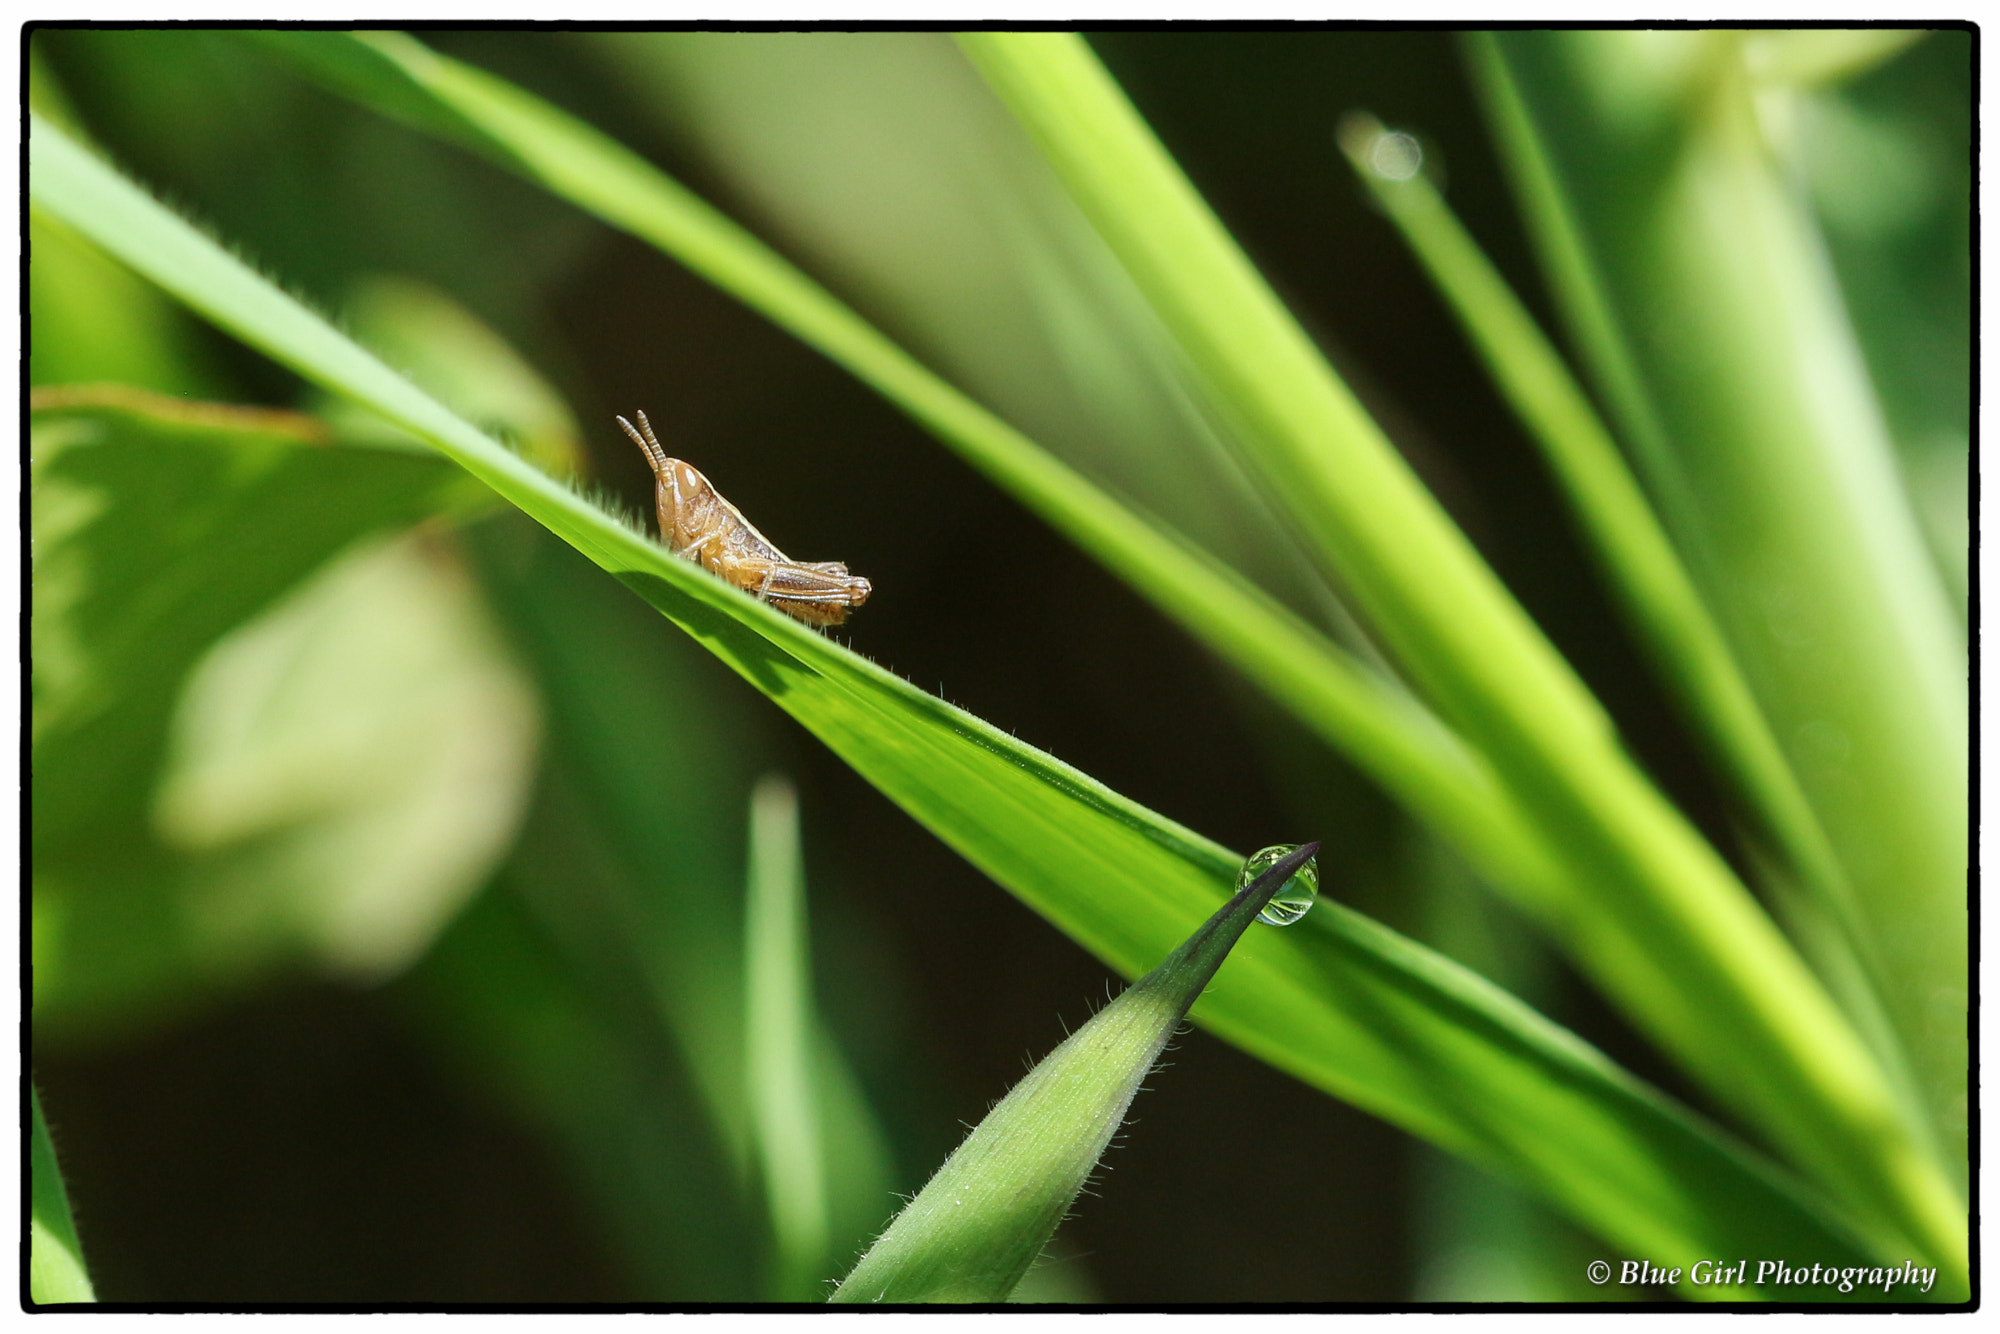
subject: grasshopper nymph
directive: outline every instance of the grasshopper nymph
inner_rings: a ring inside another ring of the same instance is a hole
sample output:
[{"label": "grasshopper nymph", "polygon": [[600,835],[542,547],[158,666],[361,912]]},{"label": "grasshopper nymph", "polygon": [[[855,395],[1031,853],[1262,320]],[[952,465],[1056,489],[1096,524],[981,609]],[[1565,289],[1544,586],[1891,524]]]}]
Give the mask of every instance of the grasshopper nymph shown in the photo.
[{"label": "grasshopper nymph", "polygon": [[667,456],[643,412],[638,412],[638,429],[620,415],[618,422],[645,455],[655,475],[657,508],[661,539],[673,553],[697,562],[716,576],[808,624],[822,626],[842,624],[851,608],[864,604],[872,590],[868,579],[849,575],[842,562],[794,562],[771,544],[690,464]]}]

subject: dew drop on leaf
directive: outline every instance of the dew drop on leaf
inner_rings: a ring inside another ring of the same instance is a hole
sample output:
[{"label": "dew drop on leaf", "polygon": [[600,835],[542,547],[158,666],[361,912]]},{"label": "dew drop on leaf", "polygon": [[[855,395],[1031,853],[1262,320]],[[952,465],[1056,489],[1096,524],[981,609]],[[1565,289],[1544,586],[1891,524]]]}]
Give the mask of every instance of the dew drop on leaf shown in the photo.
[{"label": "dew drop on leaf", "polygon": [[[1317,898],[1319,881],[1317,862],[1316,858],[1306,861],[1287,882],[1279,888],[1259,914],[1259,921],[1276,926],[1288,926],[1298,921],[1310,910]],[[1236,882],[1238,891],[1297,848],[1297,844],[1281,844],[1264,848],[1246,860]]]}]

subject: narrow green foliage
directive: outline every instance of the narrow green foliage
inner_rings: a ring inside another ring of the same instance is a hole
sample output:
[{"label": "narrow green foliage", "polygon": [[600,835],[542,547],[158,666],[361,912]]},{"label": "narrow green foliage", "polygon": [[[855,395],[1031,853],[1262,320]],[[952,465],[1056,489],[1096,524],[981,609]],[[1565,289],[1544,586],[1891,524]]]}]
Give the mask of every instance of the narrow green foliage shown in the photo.
[{"label": "narrow green foliage", "polygon": [[[1127,976],[1137,976],[1205,920],[1233,883],[1242,858],[949,704],[716,580],[576,496],[435,403],[63,136],[35,121],[30,132],[33,195],[152,280],[289,367],[409,428],[605,569],[792,715],[899,806],[1068,935]],[[1856,1253],[1840,1211],[1556,1026],[1458,965],[1336,904],[1323,902],[1296,929],[1254,933],[1238,946],[1232,984],[1198,1005],[1195,1019],[1258,1057],[1542,1193],[1597,1232],[1635,1254],[1780,1254],[1819,1258]]]},{"label": "narrow green foliage", "polygon": [[39,1304],[94,1302],[97,1298],[84,1265],[65,1189],[40,1104],[38,1091],[31,1090],[31,1141],[30,1148],[31,1204],[28,1288],[30,1299]]},{"label": "narrow green foliage", "polygon": [[[375,62],[369,80],[398,89],[393,95],[344,76],[335,81],[385,111],[451,134],[619,227],[659,246],[849,368],[1030,505],[1258,682],[1307,725],[1352,757],[1383,786],[1453,839],[1488,876],[1533,903],[1548,904],[1563,873],[1515,804],[1501,797],[1486,765],[1405,693],[1392,687],[1235,575],[1163,528],[1121,506],[924,368],[749,234],[628,151],[526,93],[394,35],[324,40],[362,42]],[[439,114],[412,117],[402,99],[412,82],[440,102]],[[293,55],[316,61],[314,47],[288,42]],[[1677,987],[1663,987],[1677,1006],[1689,1003]]]},{"label": "narrow green foliage", "polygon": [[747,1090],[757,1156],[764,1185],[774,1250],[770,1295],[786,1301],[812,1297],[827,1252],[828,1226],[824,1165],[821,1158],[822,1118],[812,1072],[812,1042],[816,1027],[806,927],[806,907],[796,794],[789,783],[774,775],[761,780],[750,802],[750,849],[745,924],[745,1025]]},{"label": "narrow green foliage", "polygon": [[[1771,128],[1799,112],[1790,89],[1757,81],[1774,48],[1732,31],[1677,33],[1509,33],[1474,39],[1473,58],[1509,165],[1584,356],[1677,545],[1722,626],[1852,885],[1873,978],[1911,1062],[1951,1174],[1962,1183],[1966,1169],[1968,745],[1965,642],[1897,471],[1887,425],[1817,225]],[[1934,33],[1932,41],[1954,41],[1970,61],[1969,33]]]},{"label": "narrow green foliage", "polygon": [[1041,1062],[988,1114],[842,1283],[832,1300],[848,1303],[1003,1302],[1049,1241],[1124,1118],[1126,1110],[1165,1045],[1247,926],[1274,893],[1320,849],[1317,842],[1303,845],[1242,889],[1168,958],[1108,1005]]},{"label": "narrow green foliage", "polygon": [[1199,196],[1079,36],[988,31],[960,39],[976,65],[1038,143],[1208,385],[1219,413],[1234,425],[1246,454],[1326,564],[1340,573],[1403,666],[1488,763],[1566,863],[1560,894],[1527,901],[1579,965],[1718,1096],[1741,1111],[1868,1221],[1885,1248],[1919,1247],[1962,1276],[1966,1257],[1962,1207],[1888,1076],[1810,970],[1714,849],[1658,791],[1622,748],[1601,708],[1400,458]]},{"label": "narrow green foliage", "polygon": [[[1421,150],[1411,136],[1390,134],[1371,117],[1356,113],[1343,122],[1339,140],[1360,177],[1444,294],[1501,391],[1541,448],[1610,584],[1695,727],[1706,737],[1719,775],[1732,784],[1770,847],[1816,898],[1813,910],[1831,916],[1851,952],[1858,928],[1843,872],[1732,652],[1603,421],[1555,348],[1413,159]],[[1874,1010],[1872,997],[1853,997],[1849,1009]]]}]

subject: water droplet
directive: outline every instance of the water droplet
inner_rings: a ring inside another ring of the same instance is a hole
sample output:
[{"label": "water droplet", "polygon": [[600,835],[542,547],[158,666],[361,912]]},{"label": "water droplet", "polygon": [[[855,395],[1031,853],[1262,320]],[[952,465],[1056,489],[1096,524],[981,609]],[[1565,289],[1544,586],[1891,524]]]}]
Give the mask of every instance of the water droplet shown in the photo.
[{"label": "water droplet", "polygon": [[1406,181],[1415,177],[1422,168],[1423,152],[1421,143],[1412,135],[1400,131],[1383,133],[1375,140],[1370,157],[1370,164],[1379,175],[1391,181]]},{"label": "water droplet", "polygon": [[[1279,888],[1259,914],[1259,920],[1273,926],[1289,926],[1304,917],[1316,901],[1319,882],[1318,861],[1314,858],[1304,863],[1284,885]],[[1300,846],[1295,844],[1281,844],[1264,848],[1251,856],[1244,864],[1237,881],[1238,891]]]}]

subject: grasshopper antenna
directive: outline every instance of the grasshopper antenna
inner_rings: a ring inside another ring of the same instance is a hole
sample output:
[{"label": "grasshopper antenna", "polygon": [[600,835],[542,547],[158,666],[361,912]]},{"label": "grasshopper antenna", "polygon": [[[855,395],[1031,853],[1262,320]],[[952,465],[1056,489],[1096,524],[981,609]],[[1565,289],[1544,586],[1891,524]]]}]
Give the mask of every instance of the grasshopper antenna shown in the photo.
[{"label": "grasshopper antenna", "polygon": [[622,415],[617,417],[618,422],[625,432],[644,453],[656,474],[665,477],[668,457],[656,438],[644,411],[635,412],[641,429],[637,429]]}]

